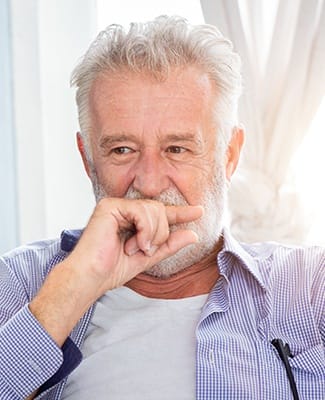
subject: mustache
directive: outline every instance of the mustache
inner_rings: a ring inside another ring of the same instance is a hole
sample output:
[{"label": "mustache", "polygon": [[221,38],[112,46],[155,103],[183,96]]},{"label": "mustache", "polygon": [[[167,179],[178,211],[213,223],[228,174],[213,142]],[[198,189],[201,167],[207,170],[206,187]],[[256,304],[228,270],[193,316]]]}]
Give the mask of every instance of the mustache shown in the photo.
[{"label": "mustache", "polygon": [[[157,196],[151,197],[145,196],[139,191],[135,189],[131,185],[123,197],[130,200],[152,200],[157,201],[162,203],[166,206],[178,206],[189,205],[182,194],[175,188],[170,188],[166,190]],[[136,234],[136,230],[135,227],[130,227],[124,229],[119,232],[120,237],[125,241],[132,237],[132,236]],[[168,226],[171,232],[177,229],[177,225],[175,224]]]},{"label": "mustache", "polygon": [[189,204],[181,193],[175,188],[169,188],[164,191],[157,196],[151,197],[145,196],[139,191],[135,189],[131,185],[128,189],[124,197],[124,198],[128,199],[141,200],[141,199],[146,200],[152,200],[157,201],[162,203],[166,206],[180,206],[189,205]]}]

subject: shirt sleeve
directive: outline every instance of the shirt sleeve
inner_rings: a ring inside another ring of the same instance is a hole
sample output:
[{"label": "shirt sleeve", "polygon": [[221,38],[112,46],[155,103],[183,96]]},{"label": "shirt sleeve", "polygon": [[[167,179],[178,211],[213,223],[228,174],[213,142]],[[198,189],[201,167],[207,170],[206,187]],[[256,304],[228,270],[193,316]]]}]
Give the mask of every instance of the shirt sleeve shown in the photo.
[{"label": "shirt sleeve", "polygon": [[[0,396],[1,400],[16,400],[24,399],[36,390],[40,393],[52,387],[66,377],[81,361],[82,356],[80,351],[69,337],[61,349],[29,310],[28,304],[31,299],[26,288],[26,283],[22,273],[25,268],[24,276],[28,275],[27,267],[23,260],[19,260],[19,270],[17,275],[15,269],[0,257]],[[33,285],[36,292],[42,282]]]},{"label": "shirt sleeve", "polygon": [[0,328],[0,392],[3,396],[2,399],[21,399],[25,398],[40,387],[55,374],[60,367],[63,361],[63,352],[34,317],[29,310],[28,305],[26,305]]},{"label": "shirt sleeve", "polygon": [[311,302],[314,310],[315,318],[318,323],[323,344],[325,351],[325,295],[324,297],[325,291],[325,249],[321,249],[322,251],[321,258],[313,278],[313,281],[311,291]]}]

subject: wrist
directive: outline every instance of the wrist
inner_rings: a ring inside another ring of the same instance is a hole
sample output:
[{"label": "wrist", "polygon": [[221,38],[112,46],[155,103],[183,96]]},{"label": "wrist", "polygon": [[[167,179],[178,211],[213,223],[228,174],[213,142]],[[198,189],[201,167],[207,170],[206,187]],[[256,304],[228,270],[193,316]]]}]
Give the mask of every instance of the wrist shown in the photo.
[{"label": "wrist", "polygon": [[35,317],[58,345],[62,345],[80,319],[88,309],[96,300],[96,295],[87,278],[82,276],[71,264],[64,261],[56,266],[51,272],[38,293],[29,305],[30,310]]}]

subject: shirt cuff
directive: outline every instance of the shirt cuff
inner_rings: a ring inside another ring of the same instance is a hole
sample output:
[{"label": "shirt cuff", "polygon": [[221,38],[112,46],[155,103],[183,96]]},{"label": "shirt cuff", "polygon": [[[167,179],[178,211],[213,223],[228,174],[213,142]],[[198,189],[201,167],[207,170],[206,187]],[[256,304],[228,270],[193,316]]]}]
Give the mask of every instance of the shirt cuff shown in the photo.
[{"label": "shirt cuff", "polygon": [[39,388],[57,372],[63,362],[63,352],[29,310],[28,305],[26,305],[0,328],[0,371],[4,371],[3,379],[7,384],[19,397],[24,398]]},{"label": "shirt cuff", "polygon": [[38,392],[40,394],[45,391],[52,387],[64,379],[81,363],[82,359],[82,354],[78,347],[74,343],[69,337],[68,337],[64,344],[62,348],[63,354],[63,363],[55,374],[48,380],[42,386]]}]

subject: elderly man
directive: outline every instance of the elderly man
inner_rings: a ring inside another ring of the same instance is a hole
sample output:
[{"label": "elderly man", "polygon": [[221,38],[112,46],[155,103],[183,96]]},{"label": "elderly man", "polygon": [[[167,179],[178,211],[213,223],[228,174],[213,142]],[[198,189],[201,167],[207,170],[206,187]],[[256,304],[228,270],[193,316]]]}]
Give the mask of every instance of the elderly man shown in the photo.
[{"label": "elderly man", "polygon": [[60,240],[44,241],[17,249],[2,257],[0,268],[0,399],[176,399],[295,399],[325,399],[324,360],[324,250],[315,248],[292,248],[271,244],[249,246],[237,243],[223,227],[227,188],[238,161],[243,139],[243,130],[236,125],[236,112],[241,83],[239,58],[232,50],[230,43],[212,26],[191,26],[181,18],[160,17],[146,24],[132,24],[128,32],[115,25],[100,33],[74,72],[72,82],[76,85],[80,125],[77,141],[86,171],[93,184],[97,205],[84,231],[64,231]]}]

